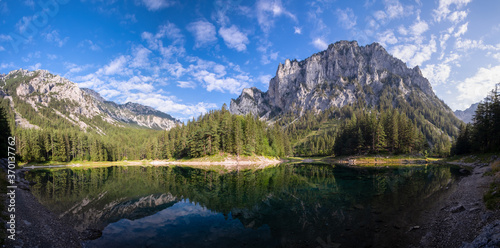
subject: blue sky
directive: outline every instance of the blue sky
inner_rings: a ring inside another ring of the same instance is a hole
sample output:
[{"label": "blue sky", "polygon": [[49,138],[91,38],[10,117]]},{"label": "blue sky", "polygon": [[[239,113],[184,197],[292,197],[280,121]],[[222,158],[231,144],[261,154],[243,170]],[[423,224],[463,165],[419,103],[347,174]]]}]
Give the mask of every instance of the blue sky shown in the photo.
[{"label": "blue sky", "polygon": [[132,0],[25,0],[13,1],[0,0],[0,74],[16,69],[45,69],[68,78],[83,87],[94,89],[107,99],[122,103],[130,101],[148,105],[184,120],[229,103],[231,98],[236,98],[243,88],[254,86],[266,92],[269,80],[275,75],[278,64],[288,58],[301,60],[327,48],[328,44],[341,40],[357,40],[361,46],[379,41],[388,52],[404,61],[411,67],[418,65],[431,83],[436,94],[453,109],[463,109],[483,99],[500,78],[500,0],[422,0],[400,1],[396,0],[334,1],[325,0],[309,1],[220,1]]}]

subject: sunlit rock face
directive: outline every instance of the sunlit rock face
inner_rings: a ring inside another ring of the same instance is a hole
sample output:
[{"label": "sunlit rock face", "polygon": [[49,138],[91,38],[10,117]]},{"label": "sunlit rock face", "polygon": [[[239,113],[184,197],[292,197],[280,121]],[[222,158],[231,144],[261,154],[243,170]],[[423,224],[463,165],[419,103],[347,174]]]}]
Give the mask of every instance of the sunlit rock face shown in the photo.
[{"label": "sunlit rock face", "polygon": [[412,92],[418,91],[424,98],[433,101],[438,101],[427,79],[422,74],[418,66],[412,69],[407,67],[405,63],[389,54],[382,46],[376,43],[360,47],[356,41],[341,41],[330,45],[327,50],[317,53],[302,61],[291,61],[287,59],[284,64],[279,64],[275,77],[270,80],[268,92],[263,92],[255,88],[245,89],[239,97],[231,100],[230,111],[235,114],[253,114],[265,119],[269,119],[282,113],[291,112],[301,116],[306,110],[320,111],[333,107],[341,107],[359,101],[364,101],[367,105],[376,106],[379,102],[381,93],[386,85],[397,88],[400,95],[395,97],[405,97]]}]

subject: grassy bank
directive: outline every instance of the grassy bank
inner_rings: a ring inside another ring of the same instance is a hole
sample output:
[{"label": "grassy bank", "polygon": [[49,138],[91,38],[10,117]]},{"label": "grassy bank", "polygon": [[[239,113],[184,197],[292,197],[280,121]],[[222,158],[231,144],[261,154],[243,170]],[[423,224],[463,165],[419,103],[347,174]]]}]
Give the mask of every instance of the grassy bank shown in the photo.
[{"label": "grassy bank", "polygon": [[489,189],[484,196],[483,199],[485,203],[487,208],[491,210],[498,209],[500,209],[500,160],[497,160],[491,163],[491,172],[487,174],[485,172],[485,176],[492,176],[494,177],[493,181],[490,185]]}]

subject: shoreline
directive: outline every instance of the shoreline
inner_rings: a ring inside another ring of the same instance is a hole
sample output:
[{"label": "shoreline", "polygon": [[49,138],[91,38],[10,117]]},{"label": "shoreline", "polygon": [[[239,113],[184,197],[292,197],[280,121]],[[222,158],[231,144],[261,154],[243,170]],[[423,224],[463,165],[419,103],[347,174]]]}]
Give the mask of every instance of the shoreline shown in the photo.
[{"label": "shoreline", "polygon": [[[455,161],[445,162],[449,164],[458,165],[463,168],[471,169],[471,174],[460,179],[452,191],[424,208],[415,224],[419,228],[408,231],[408,240],[404,242],[406,247],[496,247],[495,244],[500,246],[500,236],[491,238],[492,226],[500,220],[500,210],[487,210],[483,197],[490,185],[495,179],[495,175],[489,176],[483,175],[491,170],[491,166],[495,160],[488,163],[477,162],[471,163],[459,162]],[[483,236],[488,236],[492,239],[484,239]],[[500,231],[499,225],[496,230]]]},{"label": "shoreline", "polygon": [[[472,243],[485,233],[484,228],[493,224],[495,220],[500,220],[500,210],[487,210],[482,198],[490,183],[494,180],[494,176],[483,176],[484,173],[491,170],[491,163],[486,164],[481,162],[471,163],[449,161],[445,163],[453,164],[472,169],[471,174],[460,179],[456,186],[448,194],[424,207],[421,213],[412,225],[419,228],[413,228],[405,232],[404,238],[395,242],[404,247],[480,247],[475,245],[467,246],[463,245]],[[29,189],[29,184],[22,175],[26,169],[15,169],[19,179],[17,195],[19,216],[16,220],[18,233],[15,242],[6,241],[8,245],[16,245],[22,247],[31,247],[50,244],[51,247],[80,247],[85,240],[85,234],[77,232],[70,224],[63,221],[38,202]],[[251,166],[257,164],[253,161],[224,161],[220,162],[206,161],[201,165],[210,166],[217,164],[227,166],[235,166],[237,170],[246,165]],[[151,161],[153,166],[167,166],[180,164],[176,161]],[[294,162],[315,162],[315,159],[298,159]],[[185,161],[181,163],[188,166],[201,162],[193,161]],[[278,160],[279,164],[290,160]],[[278,161],[270,159],[266,162],[274,162]],[[272,165],[263,163],[268,166]]]}]

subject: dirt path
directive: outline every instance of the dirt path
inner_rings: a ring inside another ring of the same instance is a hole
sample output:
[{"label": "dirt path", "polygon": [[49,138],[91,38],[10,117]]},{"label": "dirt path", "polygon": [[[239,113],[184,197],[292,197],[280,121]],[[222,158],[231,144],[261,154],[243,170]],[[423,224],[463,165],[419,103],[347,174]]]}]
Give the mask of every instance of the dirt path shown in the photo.
[{"label": "dirt path", "polygon": [[493,179],[493,176],[483,176],[484,172],[491,170],[490,166],[483,164],[468,164],[474,167],[471,175],[461,179],[456,186],[456,189],[448,196],[443,198],[436,202],[426,211],[422,214],[417,224],[419,228],[408,232],[408,247],[460,247],[466,243],[470,243],[480,234],[483,227],[500,219],[500,211],[493,211],[487,210],[483,201],[483,196]]}]

